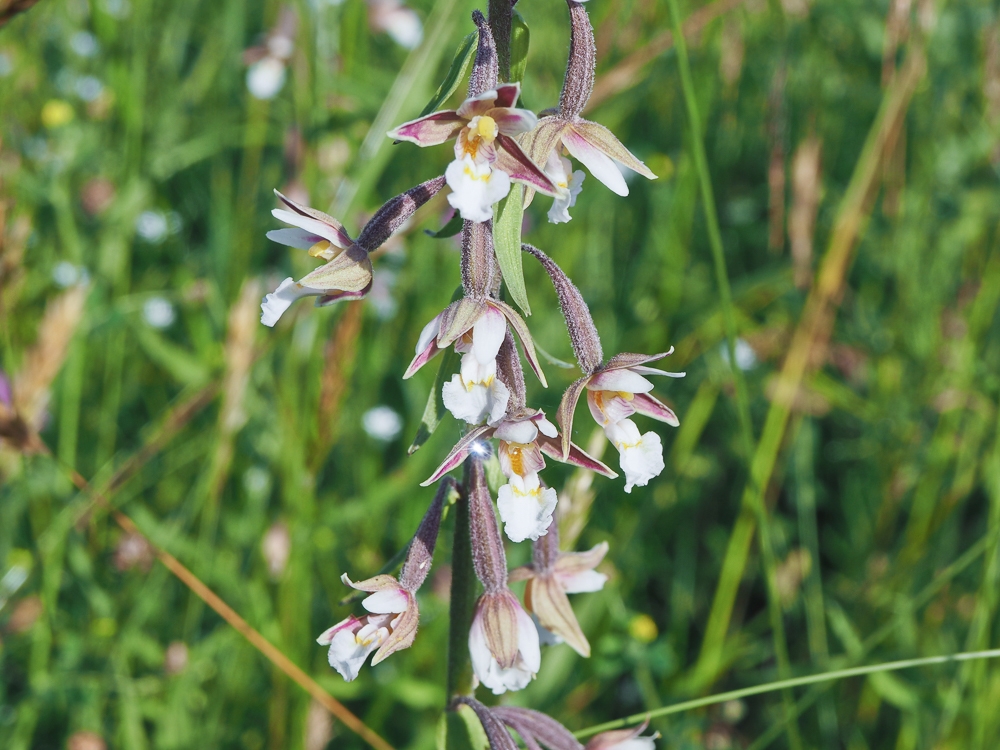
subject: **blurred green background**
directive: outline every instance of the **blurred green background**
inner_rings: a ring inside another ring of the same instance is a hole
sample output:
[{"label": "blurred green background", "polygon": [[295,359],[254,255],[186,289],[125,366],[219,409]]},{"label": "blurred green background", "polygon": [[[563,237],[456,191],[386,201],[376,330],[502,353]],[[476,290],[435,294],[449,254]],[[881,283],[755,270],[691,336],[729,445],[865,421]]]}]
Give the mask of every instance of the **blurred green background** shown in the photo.
[{"label": "blurred green background", "polygon": [[[262,293],[315,265],[306,255],[266,241],[275,187],[332,213],[354,234],[384,200],[443,171],[451,150],[392,146],[383,132],[420,112],[470,25],[470,0],[413,0],[411,9],[385,0],[215,0],[44,0],[0,30],[0,399],[38,430],[52,457],[5,435],[0,450],[0,748],[354,748],[363,746],[162,567],[143,538],[125,533],[68,478],[71,466],[394,747],[431,748],[444,696],[449,536],[421,598],[422,627],[415,645],[346,685],[328,666],[315,635],[350,612],[339,576],[374,574],[409,539],[434,491],[418,487],[461,432],[449,416],[420,452],[407,456],[435,371],[400,381],[421,327],[448,302],[460,279],[455,241],[425,236],[448,218],[440,195],[376,259],[376,287],[366,302],[316,310],[302,301],[271,331],[257,323]],[[594,655],[584,661],[563,644],[546,649],[537,681],[505,700],[549,712],[575,729],[694,696],[778,678],[773,613],[779,612],[792,673],[997,646],[998,611],[1000,284],[1000,15],[987,0],[728,0],[681,3],[692,27],[687,35],[738,325],[737,365],[746,381],[755,439],[760,437],[782,367],[853,176],[871,172],[870,200],[848,216],[859,231],[830,300],[835,317],[828,346],[817,346],[785,428],[770,436],[777,458],[764,493],[772,555],[724,556],[740,512],[748,468],[687,122],[666,0],[591,1],[599,50],[598,87],[588,116],[607,125],[660,176],[619,199],[589,176],[569,225],[546,224],[547,198],[530,207],[526,237],[562,264],[591,304],[607,352],[678,350],[667,364],[688,377],[657,386],[682,419],[678,431],[659,424],[668,466],[659,478],[625,496],[620,480],[592,482],[551,463],[546,478],[562,490],[577,547],[610,541],[605,591],[573,598]],[[789,747],[844,748],[995,748],[1000,734],[1000,670],[984,662],[921,669],[724,704],[655,721],[665,748]],[[556,104],[568,45],[567,12],[561,0],[520,0],[532,36],[523,102],[537,111]],[[861,151],[896,73],[926,49],[926,64],[904,118],[875,166]],[[556,359],[572,357],[547,276],[525,262],[535,340]],[[720,575],[738,583],[724,640],[707,626]],[[551,414],[576,372],[548,364],[549,390],[529,384],[530,397]],[[782,729],[791,701],[799,701],[798,733]],[[576,442],[593,441],[585,412],[579,413]],[[528,547],[511,548],[511,564],[527,560]]]}]

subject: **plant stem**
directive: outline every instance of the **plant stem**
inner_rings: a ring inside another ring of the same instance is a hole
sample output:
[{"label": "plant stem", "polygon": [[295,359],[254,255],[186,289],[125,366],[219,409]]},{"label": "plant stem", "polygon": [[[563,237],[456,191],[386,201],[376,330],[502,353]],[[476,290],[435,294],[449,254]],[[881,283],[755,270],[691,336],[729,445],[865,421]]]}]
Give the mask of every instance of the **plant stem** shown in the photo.
[{"label": "plant stem", "polygon": [[[702,201],[722,306],[730,365],[736,394],[737,408],[744,454],[748,463],[754,453],[754,443],[746,385],[736,359],[736,326],[731,293],[714,198],[702,137],[702,125],[689,64],[677,0],[669,0],[669,4],[681,79],[690,124],[692,150],[699,179]],[[777,591],[774,556],[766,510],[763,500],[763,487],[758,487],[746,497],[757,521],[762,559],[767,583],[769,618],[773,635],[774,649],[780,676],[791,674],[780,599]],[[796,750],[803,747],[796,722],[792,720],[787,727],[790,748]],[[794,699],[790,691],[783,695],[786,711],[794,705]]]},{"label": "plant stem", "polygon": [[468,635],[471,625],[475,600],[475,579],[471,549],[469,499],[469,480],[471,463],[466,460],[462,485],[459,489],[459,496],[455,504],[449,626],[447,688],[447,697],[449,704],[453,696],[472,693],[472,672],[468,646]]},{"label": "plant stem", "polygon": [[512,30],[512,6],[509,0],[488,0],[488,21],[496,46],[500,80],[505,82],[510,80],[510,46]]},{"label": "plant stem", "polygon": [[948,655],[911,659],[844,669],[777,681],[691,700],[595,726],[576,732],[575,736],[579,738],[587,737],[603,731],[616,729],[657,717],[770,692],[853,677],[932,665],[988,659],[1000,658],[1000,649],[972,652],[964,652]]}]

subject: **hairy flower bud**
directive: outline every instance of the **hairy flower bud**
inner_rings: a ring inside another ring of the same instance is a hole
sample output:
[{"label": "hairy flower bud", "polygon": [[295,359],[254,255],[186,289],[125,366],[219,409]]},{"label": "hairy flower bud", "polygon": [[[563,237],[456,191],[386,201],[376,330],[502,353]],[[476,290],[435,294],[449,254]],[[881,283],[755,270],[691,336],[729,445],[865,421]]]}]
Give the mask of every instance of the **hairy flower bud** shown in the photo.
[{"label": "hairy flower bud", "polygon": [[524,409],[526,401],[526,392],[524,374],[511,332],[507,330],[497,358],[498,368],[498,378],[502,381],[509,391],[511,396],[508,405],[508,414]]},{"label": "hairy flower bud", "polygon": [[391,199],[382,206],[362,229],[356,244],[370,253],[378,248],[412,216],[414,212],[442,189],[445,183],[445,178],[441,176],[422,183]]},{"label": "hairy flower bud", "polygon": [[476,96],[496,87],[498,83],[499,73],[497,52],[494,38],[487,20],[479,10],[474,10],[472,16],[472,20],[477,26],[479,35],[477,51],[470,77],[468,93],[470,97]]},{"label": "hairy flower bud", "polygon": [[470,526],[474,569],[487,594],[495,594],[506,590],[507,582],[507,565],[505,553],[482,463],[478,458],[470,458],[471,468],[469,484]]},{"label": "hairy flower bud", "polygon": [[504,727],[503,723],[494,713],[495,709],[491,709],[473,698],[466,696],[457,697],[457,702],[468,706],[474,711],[484,730],[491,750],[518,750],[516,745],[508,730]]},{"label": "hairy flower bud", "polygon": [[433,555],[439,530],[444,500],[455,487],[455,480],[448,480],[441,484],[417,531],[412,540],[401,570],[400,583],[403,588],[411,592],[418,591],[430,571]]},{"label": "hairy flower bud", "polygon": [[572,121],[579,117],[588,102],[593,88],[596,64],[596,48],[592,26],[587,12],[582,4],[573,0],[567,0],[571,19],[571,37],[569,57],[559,104],[559,116],[563,119]]},{"label": "hairy flower bud", "polygon": [[559,722],[540,712],[527,708],[512,706],[498,706],[491,710],[497,718],[520,735],[528,750],[541,750],[542,745],[551,750],[584,750],[584,746]]},{"label": "hairy flower bud", "polygon": [[521,249],[536,258],[552,280],[567,327],[572,347],[581,369],[586,374],[590,374],[603,363],[603,353],[599,335],[587,305],[578,289],[557,264],[541,250],[529,244],[523,244]]},{"label": "hairy flower bud", "polygon": [[465,221],[463,226],[462,241],[461,264],[462,283],[466,296],[475,299],[482,299],[498,291],[501,278],[501,273],[495,257],[492,229],[492,221],[480,222]]}]

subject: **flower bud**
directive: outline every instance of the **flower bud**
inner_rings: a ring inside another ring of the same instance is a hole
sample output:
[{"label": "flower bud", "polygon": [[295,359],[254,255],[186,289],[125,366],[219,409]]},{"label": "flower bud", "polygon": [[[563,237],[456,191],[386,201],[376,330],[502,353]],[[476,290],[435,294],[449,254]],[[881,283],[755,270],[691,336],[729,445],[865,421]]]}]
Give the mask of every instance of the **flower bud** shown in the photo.
[{"label": "flower bud", "polygon": [[497,358],[498,370],[497,375],[507,388],[510,393],[510,400],[508,406],[508,413],[517,412],[524,409],[526,401],[526,391],[523,371],[511,332],[507,330]]},{"label": "flower bud", "polygon": [[496,46],[491,30],[484,16],[478,9],[472,13],[472,18],[478,29],[479,36],[477,52],[470,77],[468,93],[470,97],[476,96],[496,87],[498,83],[499,73]]},{"label": "flower bud", "polygon": [[494,290],[498,291],[501,277],[495,255],[492,232],[492,221],[478,222],[465,221],[463,229],[462,238],[461,269],[463,290],[468,297],[479,299],[489,296],[494,296]]},{"label": "flower bud", "polygon": [[495,594],[506,590],[507,578],[507,562],[495,514],[492,500],[481,461],[476,458],[470,458],[471,468],[469,485],[470,527],[474,569],[487,594]]},{"label": "flower bud", "polygon": [[600,366],[603,361],[603,353],[599,335],[587,305],[578,289],[557,264],[542,251],[528,244],[523,244],[521,249],[537,259],[552,280],[567,327],[572,347],[581,369],[586,374],[590,374]]},{"label": "flower bud", "polygon": [[415,535],[412,540],[403,565],[400,577],[400,583],[403,588],[411,592],[416,592],[420,587],[430,572],[433,555],[439,530],[444,500],[455,487],[454,480],[448,480],[441,484]]},{"label": "flower bud", "polygon": [[568,0],[571,23],[571,37],[569,57],[559,104],[559,116],[563,119],[571,121],[576,119],[584,109],[593,90],[596,62],[596,48],[593,31],[587,12],[582,4],[573,0]]},{"label": "flower bud", "polygon": [[445,178],[441,176],[420,184],[386,202],[367,223],[358,237],[357,244],[370,253],[378,248],[412,216],[414,212],[442,189],[445,183]]}]

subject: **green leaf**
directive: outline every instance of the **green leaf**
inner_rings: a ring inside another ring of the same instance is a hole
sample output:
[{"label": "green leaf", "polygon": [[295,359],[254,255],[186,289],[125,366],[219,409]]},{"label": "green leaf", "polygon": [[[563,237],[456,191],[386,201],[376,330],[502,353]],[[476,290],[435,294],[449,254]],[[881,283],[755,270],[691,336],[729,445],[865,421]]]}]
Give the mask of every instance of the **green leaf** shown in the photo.
[{"label": "green leaf", "polygon": [[436,231],[424,230],[427,235],[433,238],[449,238],[458,234],[463,228],[464,222],[460,215],[457,211],[454,216],[440,229]]},{"label": "green leaf", "polygon": [[545,350],[535,340],[534,344],[535,348],[542,358],[554,366],[565,369],[574,369],[578,366],[571,362],[559,359]]},{"label": "green leaf", "polygon": [[522,15],[515,9],[513,13],[510,49],[510,82],[519,82],[523,80],[526,67],[530,33],[527,25]]},{"label": "green leaf", "polygon": [[447,74],[445,78],[431,99],[418,116],[422,117],[440,109],[457,88],[475,54],[477,35],[475,31],[466,36],[460,44]]},{"label": "green leaf", "polygon": [[460,356],[452,347],[448,347],[443,353],[439,369],[427,401],[420,425],[412,443],[408,450],[408,454],[412,454],[416,451],[428,440],[439,425],[445,411],[443,402],[442,389],[444,383],[453,374],[459,371],[461,361]]},{"label": "green leaf", "polygon": [[523,212],[523,186],[515,184],[506,198],[496,205],[493,226],[493,237],[496,256],[507,288],[512,298],[526,315],[530,315],[530,307],[528,303],[522,268],[521,231]]}]

